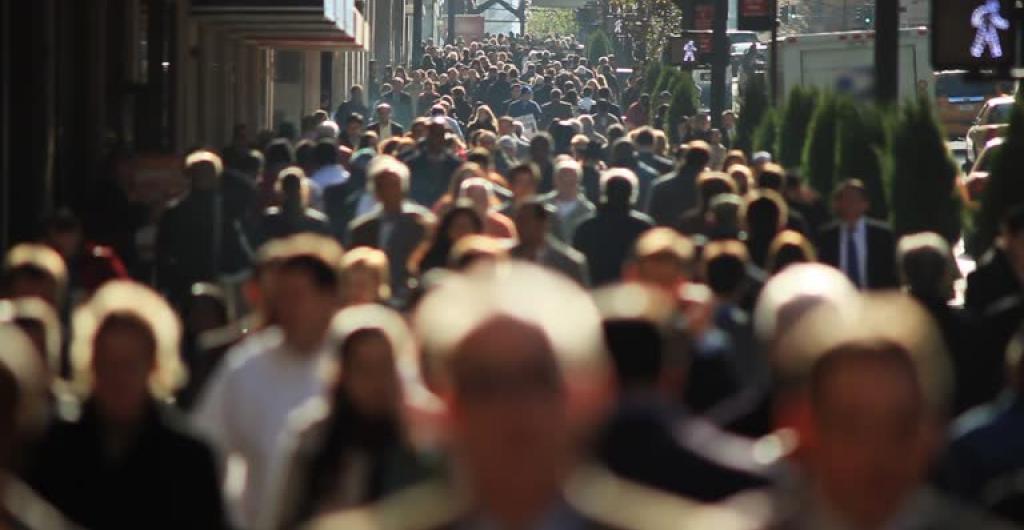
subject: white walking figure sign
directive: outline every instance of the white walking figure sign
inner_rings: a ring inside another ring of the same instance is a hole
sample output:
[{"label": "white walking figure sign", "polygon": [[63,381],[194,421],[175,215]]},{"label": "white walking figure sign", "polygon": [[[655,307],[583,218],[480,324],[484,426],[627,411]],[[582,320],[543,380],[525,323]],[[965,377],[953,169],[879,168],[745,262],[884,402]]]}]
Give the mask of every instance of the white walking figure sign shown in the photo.
[{"label": "white walking figure sign", "polygon": [[698,48],[693,40],[689,40],[684,44],[683,48],[684,54],[683,59],[683,63],[696,62],[696,52]]},{"label": "white walking figure sign", "polygon": [[984,55],[987,48],[991,57],[995,59],[1001,58],[1003,54],[999,37],[999,31],[1009,29],[1009,21],[1000,14],[1000,0],[986,0],[983,4],[974,10],[971,17],[971,24],[976,30],[976,35],[970,49],[971,55],[976,58],[980,58]]}]

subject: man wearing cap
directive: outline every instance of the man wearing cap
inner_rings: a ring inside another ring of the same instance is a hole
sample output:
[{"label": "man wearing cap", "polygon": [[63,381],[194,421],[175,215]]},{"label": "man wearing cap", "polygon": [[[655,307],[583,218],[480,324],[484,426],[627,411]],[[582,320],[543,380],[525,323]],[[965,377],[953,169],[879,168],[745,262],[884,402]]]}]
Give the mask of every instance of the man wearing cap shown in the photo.
[{"label": "man wearing cap", "polygon": [[509,252],[512,257],[530,261],[560,272],[571,278],[584,287],[589,283],[585,256],[566,245],[550,234],[553,218],[556,214],[555,207],[545,202],[542,197],[534,196],[516,208],[515,217],[516,228],[519,236],[519,243]]},{"label": "man wearing cap", "polygon": [[[559,529],[673,530],[683,528],[727,530],[753,527],[755,522],[719,508],[706,507],[616,478],[602,467],[588,463],[587,443],[610,409],[610,376],[598,314],[588,294],[573,282],[535,265],[515,261],[472,267],[467,273],[449,276],[425,296],[413,319],[436,389],[447,406],[447,425],[451,451],[452,479],[436,479],[367,508],[327,515],[312,522],[311,530]],[[537,303],[555,299],[559,303]]]},{"label": "man wearing cap", "polygon": [[400,124],[392,121],[392,109],[390,104],[381,102],[375,108],[377,119],[367,126],[367,130],[377,133],[380,142],[395,136],[401,136],[404,132],[404,127]]}]

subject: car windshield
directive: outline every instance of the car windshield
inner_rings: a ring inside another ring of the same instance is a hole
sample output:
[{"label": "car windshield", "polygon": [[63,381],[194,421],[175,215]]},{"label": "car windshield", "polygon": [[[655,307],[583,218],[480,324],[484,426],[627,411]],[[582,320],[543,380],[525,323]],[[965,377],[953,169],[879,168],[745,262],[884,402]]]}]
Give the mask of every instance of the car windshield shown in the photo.
[{"label": "car windshield", "polygon": [[731,44],[750,43],[754,43],[758,41],[756,33],[752,32],[733,32],[728,34],[729,39]]},{"label": "car windshield", "polygon": [[949,98],[974,99],[980,101],[996,93],[996,83],[993,81],[967,81],[963,73],[944,73],[936,75],[935,86],[935,93],[937,98]]},{"label": "car windshield", "polygon": [[991,106],[986,116],[985,124],[1004,124],[1009,122],[1011,113],[1014,103],[1013,101],[1009,101]]},{"label": "car windshield", "polygon": [[999,144],[986,148],[977,162],[973,171],[982,172],[990,172],[992,164],[997,154],[1003,145]]}]

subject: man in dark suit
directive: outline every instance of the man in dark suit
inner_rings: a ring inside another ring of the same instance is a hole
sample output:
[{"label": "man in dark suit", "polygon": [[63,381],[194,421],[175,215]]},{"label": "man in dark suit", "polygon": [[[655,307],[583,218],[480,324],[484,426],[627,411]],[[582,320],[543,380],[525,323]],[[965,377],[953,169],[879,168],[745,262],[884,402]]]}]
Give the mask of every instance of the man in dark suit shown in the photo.
[{"label": "man in dark suit", "polygon": [[550,226],[556,210],[540,197],[535,196],[517,207],[515,215],[516,228],[519,238],[519,244],[512,248],[510,253],[512,257],[530,261],[560,272],[571,278],[581,285],[588,285],[588,276],[585,257],[577,251],[567,246],[550,234]]},{"label": "man in dark suit", "polygon": [[621,278],[623,264],[638,237],[644,232],[653,226],[653,222],[648,216],[633,209],[636,199],[638,184],[635,174],[626,168],[611,168],[602,175],[602,194],[605,200],[594,215],[580,223],[574,235],[573,246],[586,256],[591,275],[591,282],[595,287],[616,281]]},{"label": "man in dark suit", "polygon": [[664,174],[673,170],[675,165],[672,160],[654,153],[655,143],[655,137],[652,128],[648,126],[642,126],[634,131],[633,136],[637,152],[637,158],[642,162],[653,168],[660,174]]},{"label": "man in dark suit", "polygon": [[365,246],[380,249],[388,255],[392,293],[398,297],[402,297],[409,292],[409,271],[408,262],[411,255],[423,242],[434,223],[434,217],[428,210],[404,199],[409,186],[409,168],[389,155],[379,155],[371,161],[367,171],[375,195],[379,204],[373,211],[352,221],[349,228],[349,243],[351,247]]},{"label": "man in dark suit", "polygon": [[[586,441],[606,415],[610,373],[605,359],[600,319],[587,292],[559,275],[532,264],[514,261],[476,267],[431,289],[419,305],[413,322],[427,359],[435,360],[436,389],[449,405],[449,438],[456,481],[441,479],[401,493],[374,506],[319,517],[309,527],[316,530],[365,530],[379,528],[382,520],[390,530],[442,530],[492,528],[607,530],[673,530],[681,528],[736,529],[739,519],[725,518],[721,508],[703,508],[697,503],[648,489],[614,476],[601,466],[586,465]],[[549,299],[558,303],[529,303]],[[710,521],[708,509],[716,515]]]},{"label": "man in dark suit", "polygon": [[[750,441],[724,432],[703,417],[699,417],[678,406],[678,386],[687,387],[693,358],[686,351],[685,341],[671,323],[679,316],[672,296],[659,288],[634,282],[602,288],[594,293],[595,301],[602,314],[604,334],[615,371],[619,397],[617,406],[598,439],[596,451],[600,460],[614,472],[625,478],[690,499],[714,502],[748,489],[765,487],[769,484],[767,468],[754,460],[754,444]],[[621,300],[630,300],[636,303],[623,304]]]},{"label": "man in dark suit", "polygon": [[1008,297],[1019,297],[1024,296],[1024,237],[1024,205],[1011,209],[1003,219],[1000,237],[995,245],[979,259],[977,269],[967,277],[967,287],[965,295],[965,308],[980,315],[995,303]]},{"label": "man in dark suit", "polygon": [[380,142],[395,136],[400,136],[404,133],[404,129],[402,125],[396,122],[392,121],[392,109],[389,103],[379,103],[376,107],[377,120],[368,125],[367,129],[376,133]]},{"label": "man in dark suit", "polygon": [[572,106],[568,103],[562,101],[562,91],[556,88],[551,90],[550,95],[550,101],[541,106],[542,116],[538,128],[546,130],[553,121],[569,119],[573,117],[573,113]]},{"label": "man in dark suit", "polygon": [[825,227],[820,234],[818,247],[820,260],[839,269],[847,275],[855,285],[862,289],[880,289],[896,287],[898,283],[895,258],[895,240],[892,231],[885,223],[865,217],[870,207],[869,197],[863,182],[857,179],[850,179],[839,184],[833,195],[833,206],[837,221]]},{"label": "man in dark suit", "polygon": [[356,84],[351,87],[350,92],[350,98],[339,105],[334,115],[334,121],[339,124],[343,124],[351,114],[358,114],[361,116],[365,116],[370,112],[364,100],[363,93],[363,89],[361,85]]},{"label": "man in dark suit", "polygon": [[686,153],[685,162],[675,173],[667,174],[659,178],[652,184],[646,211],[659,226],[674,226],[685,212],[698,205],[698,195],[697,182],[698,178],[705,170],[710,158],[710,150],[707,144],[701,141],[690,142]]}]

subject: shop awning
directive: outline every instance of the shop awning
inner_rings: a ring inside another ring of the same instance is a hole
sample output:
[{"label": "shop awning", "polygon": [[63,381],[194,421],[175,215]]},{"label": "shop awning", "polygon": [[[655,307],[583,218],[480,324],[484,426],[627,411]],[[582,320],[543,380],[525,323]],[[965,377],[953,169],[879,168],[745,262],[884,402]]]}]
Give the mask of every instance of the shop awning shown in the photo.
[{"label": "shop awning", "polygon": [[262,45],[281,47],[316,48],[365,47],[368,33],[367,22],[355,6],[355,0],[192,0],[191,14],[206,23],[214,25],[235,37]]}]

